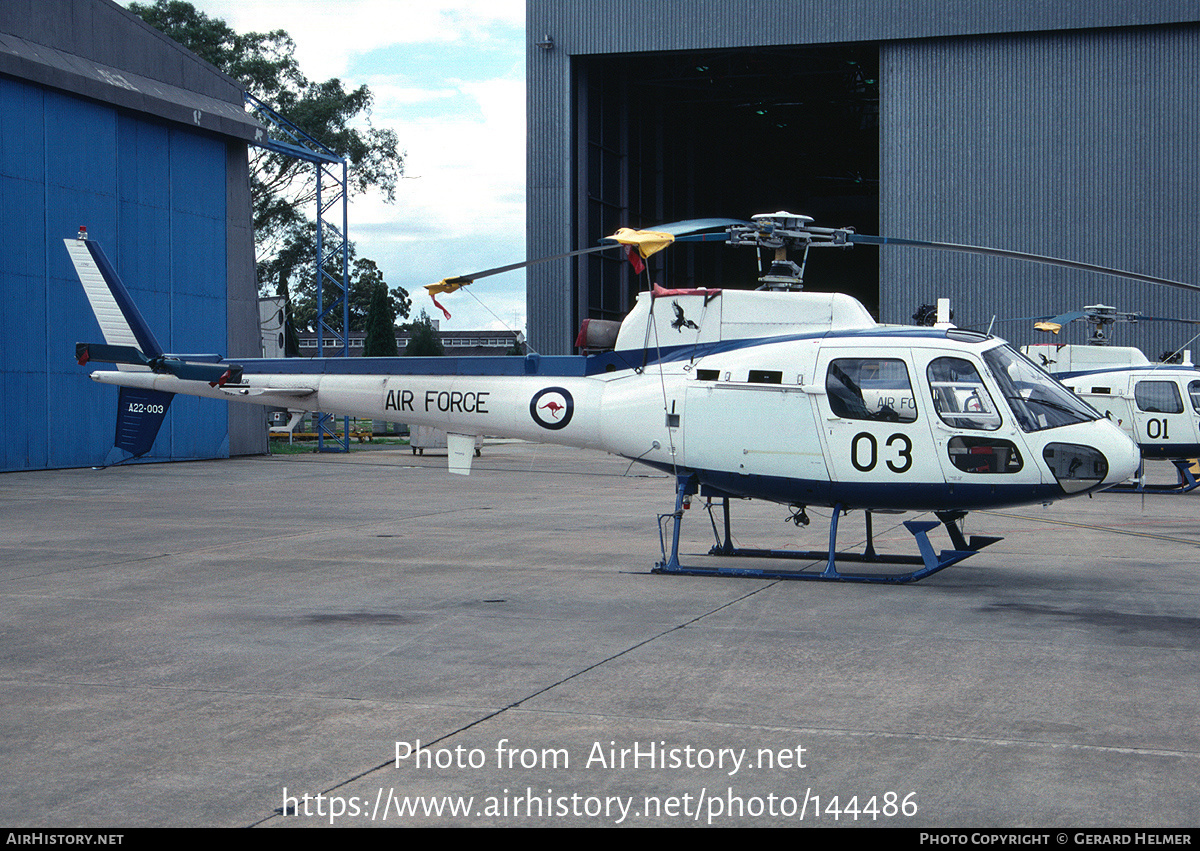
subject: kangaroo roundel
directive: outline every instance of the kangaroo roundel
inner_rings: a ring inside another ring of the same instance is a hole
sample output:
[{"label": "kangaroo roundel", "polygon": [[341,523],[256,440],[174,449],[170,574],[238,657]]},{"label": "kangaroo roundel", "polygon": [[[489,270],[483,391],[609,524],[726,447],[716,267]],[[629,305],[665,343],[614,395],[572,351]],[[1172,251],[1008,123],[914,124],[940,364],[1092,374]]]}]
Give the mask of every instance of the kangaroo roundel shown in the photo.
[{"label": "kangaroo roundel", "polygon": [[573,415],[574,407],[573,399],[569,391],[560,387],[548,387],[535,394],[530,403],[530,413],[535,422],[547,429],[556,430],[564,428],[570,421]]}]

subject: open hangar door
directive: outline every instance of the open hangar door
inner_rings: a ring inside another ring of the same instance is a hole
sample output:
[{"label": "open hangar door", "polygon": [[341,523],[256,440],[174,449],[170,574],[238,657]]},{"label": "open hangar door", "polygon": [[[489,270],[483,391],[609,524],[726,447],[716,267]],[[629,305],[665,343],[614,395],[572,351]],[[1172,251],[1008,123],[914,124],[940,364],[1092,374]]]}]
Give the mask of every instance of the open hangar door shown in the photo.
[{"label": "open hangar door", "polygon": [[[876,234],[879,220],[879,49],[875,43],[650,54],[633,54],[575,57],[576,239],[579,247],[594,245],[623,226],[649,227],[662,222],[711,217],[745,218],[782,209],[811,216],[819,226],[851,226],[861,232]],[[679,246],[650,258],[652,280],[673,287],[704,286],[755,288],[759,272],[753,255],[745,250],[708,244]],[[578,259],[577,318],[619,319],[629,310],[644,279],[639,280],[616,251]],[[819,249],[811,251],[804,276],[807,290],[848,292],[878,315],[878,251],[858,246],[851,250]]]}]

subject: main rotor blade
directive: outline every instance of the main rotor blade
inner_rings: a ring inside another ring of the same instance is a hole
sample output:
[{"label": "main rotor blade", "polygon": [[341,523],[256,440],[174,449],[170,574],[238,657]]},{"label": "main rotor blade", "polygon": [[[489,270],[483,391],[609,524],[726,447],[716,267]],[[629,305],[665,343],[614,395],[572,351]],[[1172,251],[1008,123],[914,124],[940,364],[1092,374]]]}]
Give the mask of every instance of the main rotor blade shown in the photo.
[{"label": "main rotor blade", "polygon": [[1196,325],[1200,325],[1200,320],[1168,317],[1152,317],[1139,315],[1136,321],[1141,322],[1145,321],[1152,322],[1171,322],[1181,324]]},{"label": "main rotor blade", "polygon": [[940,242],[865,235],[851,232],[846,237],[848,242],[878,245],[897,245],[930,248],[1022,260],[1103,274],[1193,291],[1200,291],[1200,285],[1186,283],[1114,268],[1022,252],[979,246]]},{"label": "main rotor blade", "polygon": [[[607,244],[516,263],[459,276],[446,278],[440,283],[449,284],[466,284],[478,279],[539,264],[573,257],[619,247],[621,245],[615,241]],[[742,220],[717,218],[678,221],[643,229],[656,232],[672,234],[678,238],[683,235],[692,234],[714,229],[722,229],[722,240],[725,229],[732,225],[750,224]],[[611,236],[603,239],[613,240]]]},{"label": "main rotor blade", "polygon": [[646,229],[675,235],[677,241],[683,241],[683,237],[711,230],[725,231],[731,226],[748,226],[754,223],[746,220],[727,218],[704,218],[702,219],[692,219],[658,225]]},{"label": "main rotor blade", "polygon": [[516,263],[459,276],[445,278],[442,283],[453,284],[466,284],[478,279],[539,264],[619,247],[615,242],[614,244],[592,247]]}]

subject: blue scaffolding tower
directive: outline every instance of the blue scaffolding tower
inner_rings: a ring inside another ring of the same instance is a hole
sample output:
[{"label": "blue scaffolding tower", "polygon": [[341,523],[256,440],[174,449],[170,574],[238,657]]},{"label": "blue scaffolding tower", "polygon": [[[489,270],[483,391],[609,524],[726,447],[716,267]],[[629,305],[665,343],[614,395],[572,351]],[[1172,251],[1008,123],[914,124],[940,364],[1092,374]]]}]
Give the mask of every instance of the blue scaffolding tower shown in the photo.
[{"label": "blue scaffolding tower", "polygon": [[[348,165],[345,159],[247,92],[243,92],[245,102],[267,127],[269,133],[253,143],[265,149],[312,163],[315,170],[317,216],[316,221],[317,339],[317,357],[325,357],[324,340],[327,332],[340,342],[340,352],[331,352],[332,356],[349,357],[349,262],[348,217]],[[340,434],[335,424],[336,418],[328,413],[312,412],[318,437],[318,451],[349,451],[350,437],[349,417],[342,417]],[[341,204],[341,227],[337,227],[326,220],[327,211]],[[324,303],[325,282],[332,283],[339,294],[327,307]],[[330,325],[328,319],[339,306],[342,315],[341,332]],[[326,263],[339,258],[334,268],[340,268],[340,277],[330,273]],[[272,138],[272,131],[284,138]]]}]

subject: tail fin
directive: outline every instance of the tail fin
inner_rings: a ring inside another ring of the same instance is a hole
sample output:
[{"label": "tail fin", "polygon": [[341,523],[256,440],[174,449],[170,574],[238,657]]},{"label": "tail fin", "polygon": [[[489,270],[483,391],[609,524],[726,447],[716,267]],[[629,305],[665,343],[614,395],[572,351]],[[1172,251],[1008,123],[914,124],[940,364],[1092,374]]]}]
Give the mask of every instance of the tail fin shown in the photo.
[{"label": "tail fin", "polygon": [[[202,381],[222,388],[228,383],[241,384],[243,369],[240,365],[227,363],[217,354],[178,355],[165,353],[98,244],[87,239],[86,228],[81,228],[77,238],[63,240],[105,339],[105,343],[77,343],[76,355],[81,366],[91,361],[113,363],[122,372],[147,372],[171,376],[182,381]],[[105,463],[112,464],[145,454],[152,447],[173,397],[173,392],[137,386],[121,386],[114,447]],[[119,379],[105,382],[122,385]],[[110,372],[107,378],[120,378]]]},{"label": "tail fin", "polygon": [[120,371],[147,371],[172,375],[183,380],[205,381],[214,385],[241,382],[242,369],[239,365],[222,363],[219,355],[174,355],[165,353],[138,310],[132,298],[97,243],[87,240],[86,229],[81,228],[78,238],[63,240],[105,339],[105,344],[77,343],[76,354],[81,366],[91,360],[116,364]]},{"label": "tail fin", "polygon": [[[81,228],[79,236],[75,239],[64,239],[65,244],[106,341],[111,346],[125,346],[137,348],[149,360],[163,356],[162,349],[135,305],[131,297],[97,243],[87,240],[85,229]],[[150,367],[118,362],[118,368],[131,369],[146,369]]]},{"label": "tail fin", "polygon": [[[151,371],[154,361],[162,359],[163,351],[116,273],[98,245],[87,240],[85,229],[81,228],[79,238],[63,240],[107,344],[77,343],[76,355],[81,365],[93,360],[117,364],[119,370]],[[113,448],[104,462],[106,466],[143,455],[152,448],[174,394],[155,390],[121,387],[119,392],[117,419]]]}]

